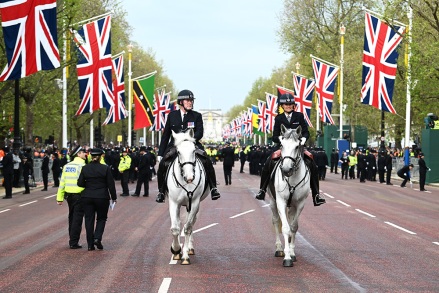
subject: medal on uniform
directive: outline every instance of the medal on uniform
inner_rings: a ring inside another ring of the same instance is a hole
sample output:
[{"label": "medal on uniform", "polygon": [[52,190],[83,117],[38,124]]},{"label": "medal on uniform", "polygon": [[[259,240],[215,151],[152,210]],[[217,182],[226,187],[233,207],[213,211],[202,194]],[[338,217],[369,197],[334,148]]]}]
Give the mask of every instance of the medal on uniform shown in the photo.
[{"label": "medal on uniform", "polygon": [[194,128],[195,126],[194,127],[194,122],[188,122],[187,127],[188,128]]}]

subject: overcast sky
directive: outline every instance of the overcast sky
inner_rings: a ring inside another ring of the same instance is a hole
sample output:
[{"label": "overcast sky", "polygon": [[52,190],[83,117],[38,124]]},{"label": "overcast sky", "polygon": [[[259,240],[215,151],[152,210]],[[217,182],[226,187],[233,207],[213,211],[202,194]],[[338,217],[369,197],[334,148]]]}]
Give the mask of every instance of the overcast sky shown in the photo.
[{"label": "overcast sky", "polygon": [[154,0],[121,0],[128,15],[128,20],[134,30],[131,38],[145,49],[151,48],[155,52],[156,60],[162,62],[165,73],[174,83],[178,90],[189,89],[195,94],[195,110],[208,109],[222,109],[225,114],[233,105],[242,105],[254,82],[260,77],[269,78],[273,69],[283,66],[287,56],[279,48],[277,33],[280,23],[278,17],[281,13],[283,0]]}]

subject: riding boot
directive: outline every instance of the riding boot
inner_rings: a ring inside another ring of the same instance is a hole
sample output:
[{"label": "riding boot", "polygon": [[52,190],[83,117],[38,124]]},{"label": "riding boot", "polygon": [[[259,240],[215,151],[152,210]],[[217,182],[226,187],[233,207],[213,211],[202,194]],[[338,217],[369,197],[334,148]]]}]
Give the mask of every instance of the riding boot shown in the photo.
[{"label": "riding boot", "polygon": [[203,158],[202,161],[207,173],[209,184],[211,188],[211,198],[212,200],[216,200],[220,198],[220,194],[217,188],[216,180],[216,176],[215,171],[213,167],[213,165],[210,160],[206,159]]},{"label": "riding boot", "polygon": [[163,203],[165,199],[164,190],[163,188],[166,174],[167,170],[165,159],[162,159],[159,164],[159,167],[157,171],[157,178],[158,188],[159,192],[156,199],[156,202],[161,203]]},{"label": "riding boot", "polygon": [[319,185],[318,170],[316,165],[312,158],[309,157],[305,155],[304,160],[310,171],[311,175],[310,185],[312,193],[313,202],[314,206],[318,206],[325,203],[326,201],[325,199],[320,197],[319,192]]},{"label": "riding boot", "polygon": [[265,198],[266,189],[267,189],[270,179],[270,171],[272,168],[271,163],[272,165],[273,159],[272,161],[271,156],[269,156],[266,161],[262,170],[261,174],[260,189],[257,194],[255,198],[259,200],[264,200]]}]

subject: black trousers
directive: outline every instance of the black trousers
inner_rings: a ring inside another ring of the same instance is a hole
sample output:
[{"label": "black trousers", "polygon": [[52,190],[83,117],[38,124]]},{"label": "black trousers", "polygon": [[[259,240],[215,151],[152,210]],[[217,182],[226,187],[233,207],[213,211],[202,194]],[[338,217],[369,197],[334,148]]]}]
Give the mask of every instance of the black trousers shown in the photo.
[{"label": "black trousers", "polygon": [[129,183],[129,170],[126,170],[122,173],[120,173],[121,182],[122,192],[124,194],[129,194],[128,181]]},{"label": "black trousers", "polygon": [[25,192],[30,192],[29,183],[29,175],[27,175],[23,174],[23,178],[24,182]]},{"label": "black trousers", "polygon": [[230,165],[223,165],[223,168],[225,180],[225,184],[227,185],[231,184],[232,169],[232,165],[228,166]]},{"label": "black trousers", "polygon": [[16,187],[21,187],[19,186],[20,176],[20,169],[14,169],[13,183],[13,187],[18,188]]},{"label": "black trousers", "polygon": [[245,161],[241,161],[240,169],[240,173],[241,173],[245,172],[243,171],[245,163]]},{"label": "black trousers", "polygon": [[13,174],[4,174],[4,183],[5,193],[5,197],[10,198],[12,197],[12,192],[13,178]]},{"label": "black trousers", "polygon": [[48,172],[44,172],[43,170],[42,175],[43,179],[44,189],[47,189],[48,187]]},{"label": "black trousers", "polygon": [[75,245],[79,243],[80,235],[82,230],[82,226],[84,214],[84,212],[81,200],[81,194],[77,193],[76,194],[70,193],[65,193],[65,194],[69,209],[69,214],[68,216],[69,226],[68,228],[70,240],[69,241],[69,245]]},{"label": "black trousers", "polygon": [[[109,207],[110,199],[94,198],[82,198],[82,200],[85,216],[85,221],[86,235],[88,247],[93,247],[94,239],[101,240],[105,229]],[[96,221],[96,227],[95,224],[95,219]]]},{"label": "black trousers", "polygon": [[57,187],[59,186],[60,178],[60,172],[56,171],[52,171],[54,183],[54,186]]},{"label": "black trousers", "polygon": [[391,175],[392,171],[392,169],[388,170],[390,169],[387,169],[386,174],[386,183],[389,184],[390,184]]},{"label": "black trousers", "polygon": [[404,187],[406,185],[407,181],[411,180],[409,179],[411,178],[404,173],[399,171],[398,170],[397,174],[399,177],[403,179],[403,181],[401,185],[401,187]]},{"label": "black trousers", "polygon": [[378,170],[379,177],[379,181],[380,183],[384,183],[385,182],[384,179],[385,170],[384,169],[380,170],[382,169]]},{"label": "black trousers", "polygon": [[419,178],[420,190],[424,190],[426,178],[426,172],[419,172],[420,180]]},{"label": "black trousers", "polygon": [[140,195],[142,187],[142,184],[144,187],[144,191],[143,195],[149,195],[149,183],[151,175],[151,173],[150,172],[146,172],[144,173],[139,173],[137,177],[137,181],[135,193],[136,194]]}]

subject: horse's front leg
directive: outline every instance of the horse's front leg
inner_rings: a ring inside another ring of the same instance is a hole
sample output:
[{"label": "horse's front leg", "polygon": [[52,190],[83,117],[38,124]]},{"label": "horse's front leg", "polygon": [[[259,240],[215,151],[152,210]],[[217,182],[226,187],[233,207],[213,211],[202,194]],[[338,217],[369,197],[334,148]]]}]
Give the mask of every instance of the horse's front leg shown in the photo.
[{"label": "horse's front leg", "polygon": [[173,260],[177,260],[181,259],[181,254],[180,233],[181,222],[180,219],[180,207],[175,203],[173,203],[170,199],[169,202],[169,208],[171,223],[171,232],[173,239],[171,246],[171,251],[173,255]]},{"label": "horse's front leg", "polygon": [[295,248],[296,234],[298,230],[298,220],[301,213],[304,207],[304,201],[300,202],[302,203],[299,203],[297,208],[293,207],[291,207],[290,212],[290,218],[291,236],[290,249],[291,253],[291,257],[294,262],[297,261],[295,254]]},{"label": "horse's front leg", "polygon": [[290,243],[292,239],[292,235],[287,216],[287,209],[285,201],[279,200],[277,200],[277,207],[282,224],[282,233],[284,237],[284,252],[285,254],[283,262],[283,266],[288,267],[294,266],[293,265],[293,260],[291,259],[290,248]]},{"label": "horse's front leg", "polygon": [[188,213],[187,218],[186,224],[184,226],[184,232],[185,238],[183,248],[183,252],[181,262],[182,265],[190,265],[190,261],[189,254],[190,249],[191,247],[193,251],[193,242],[192,238],[193,226],[196,220],[196,216],[198,212],[199,206],[199,202],[197,203],[192,203],[192,208],[190,212]]},{"label": "horse's front leg", "polygon": [[273,200],[270,204],[270,207],[272,211],[272,222],[275,232],[275,247],[276,245],[275,257],[283,257],[285,256],[280,238],[281,232],[281,222],[276,205],[276,204]]}]

